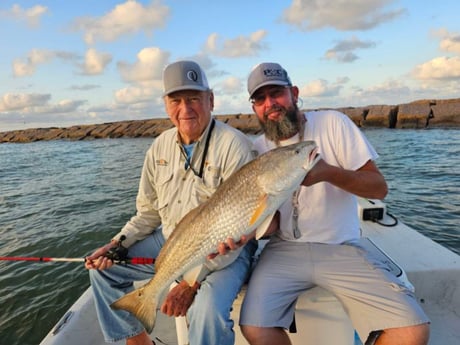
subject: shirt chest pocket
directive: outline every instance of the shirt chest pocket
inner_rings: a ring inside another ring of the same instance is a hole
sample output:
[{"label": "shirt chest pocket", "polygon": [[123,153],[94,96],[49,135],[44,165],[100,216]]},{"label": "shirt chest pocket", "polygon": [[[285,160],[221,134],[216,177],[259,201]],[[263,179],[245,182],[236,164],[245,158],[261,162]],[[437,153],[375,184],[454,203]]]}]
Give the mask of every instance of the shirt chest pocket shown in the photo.
[{"label": "shirt chest pocket", "polygon": [[161,210],[165,208],[169,204],[170,196],[175,194],[177,188],[174,185],[173,180],[173,176],[174,176],[172,172],[164,172],[155,176],[155,187],[157,195],[157,205],[155,205],[156,210]]},{"label": "shirt chest pocket", "polygon": [[207,166],[204,170],[202,178],[195,176],[194,185],[194,190],[193,192],[195,200],[200,204],[208,200],[211,196],[217,189],[222,182],[222,178],[220,172],[220,167],[211,166]]}]

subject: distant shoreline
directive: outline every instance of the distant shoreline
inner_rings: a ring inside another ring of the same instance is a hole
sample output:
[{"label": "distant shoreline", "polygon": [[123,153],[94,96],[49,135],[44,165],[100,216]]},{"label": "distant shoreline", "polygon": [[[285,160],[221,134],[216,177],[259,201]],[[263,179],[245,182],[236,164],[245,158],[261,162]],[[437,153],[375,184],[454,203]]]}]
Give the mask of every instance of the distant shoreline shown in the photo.
[{"label": "distant shoreline", "polygon": [[[460,98],[455,99],[437,100],[421,100],[399,105],[373,105],[361,107],[334,108],[348,115],[358,127],[369,128],[369,127],[382,128],[418,129],[427,128],[460,128]],[[46,128],[38,128],[0,132],[0,143],[16,142],[22,143],[51,140],[87,140],[103,138],[140,137],[155,137],[165,130],[173,126],[169,118],[123,121],[89,125],[79,125],[60,128],[56,127]],[[255,114],[233,114],[231,115],[214,115],[215,118],[232,126],[248,134],[256,134],[260,132],[260,127]]]}]

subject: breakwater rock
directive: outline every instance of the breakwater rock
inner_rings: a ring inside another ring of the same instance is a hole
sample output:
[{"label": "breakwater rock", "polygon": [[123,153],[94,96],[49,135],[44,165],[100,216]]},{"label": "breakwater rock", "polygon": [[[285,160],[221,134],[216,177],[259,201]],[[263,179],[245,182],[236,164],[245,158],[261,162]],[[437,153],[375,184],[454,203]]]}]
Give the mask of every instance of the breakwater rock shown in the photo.
[{"label": "breakwater rock", "polygon": [[[404,128],[414,129],[447,127],[452,128],[460,128],[460,99],[448,99],[446,100],[422,100],[400,105],[373,105],[362,107],[355,107],[335,108],[351,118],[359,127]],[[80,125],[62,128],[40,128],[0,132],[0,143],[11,142],[18,142],[22,143],[45,140],[85,140],[103,138],[142,137],[155,137],[165,130],[173,126],[170,120],[166,118],[124,121],[90,125]],[[215,118],[228,124],[248,134],[256,134],[260,132],[259,124],[255,115],[251,114],[236,114],[232,115],[216,115]]]},{"label": "breakwater rock", "polygon": [[[155,137],[165,130],[174,126],[168,117],[159,119],[135,120],[89,125],[78,125],[69,127],[61,128],[54,127],[50,128],[40,128],[0,132],[0,143],[12,142],[23,143],[46,140],[85,140],[105,138],[116,138],[129,137],[133,138],[140,137]],[[232,126],[246,133],[255,134],[260,132],[259,124],[255,115],[249,114],[239,114],[235,115],[218,115],[213,117]]]},{"label": "breakwater rock", "polygon": [[421,100],[399,105],[372,105],[364,107],[352,108],[342,108],[336,109],[348,115],[359,127],[377,127],[392,128],[411,129],[448,127],[451,128],[460,128],[460,99],[447,99],[445,100]]}]

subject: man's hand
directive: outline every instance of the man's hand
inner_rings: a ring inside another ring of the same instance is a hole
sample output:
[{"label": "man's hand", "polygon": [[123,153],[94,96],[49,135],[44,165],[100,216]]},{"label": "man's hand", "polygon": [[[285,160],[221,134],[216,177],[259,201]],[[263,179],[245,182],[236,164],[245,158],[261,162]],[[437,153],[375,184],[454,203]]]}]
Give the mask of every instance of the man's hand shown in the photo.
[{"label": "man's hand", "polygon": [[320,159],[315,165],[308,173],[304,179],[302,183],[303,186],[310,186],[315,184],[326,180],[326,175],[327,177],[331,170],[331,166],[328,164],[322,159]]},{"label": "man's hand", "polygon": [[239,241],[235,242],[232,238],[228,237],[226,242],[222,242],[218,245],[217,252],[208,255],[207,259],[210,260],[214,259],[216,256],[220,255],[224,255],[228,254],[229,251],[235,250],[243,246],[250,240],[255,237],[255,232],[249,235],[245,236],[245,235],[242,236]]},{"label": "man's hand", "polygon": [[102,270],[110,268],[113,264],[113,261],[105,256],[110,249],[117,246],[118,244],[115,240],[106,245],[95,250],[91,255],[86,257],[85,264],[85,268],[90,269],[95,269]]},{"label": "man's hand", "polygon": [[165,314],[169,316],[185,316],[188,309],[193,302],[195,296],[200,286],[200,283],[196,282],[192,288],[186,281],[181,281],[178,285],[171,289],[166,297],[164,302],[161,307],[161,311]]}]

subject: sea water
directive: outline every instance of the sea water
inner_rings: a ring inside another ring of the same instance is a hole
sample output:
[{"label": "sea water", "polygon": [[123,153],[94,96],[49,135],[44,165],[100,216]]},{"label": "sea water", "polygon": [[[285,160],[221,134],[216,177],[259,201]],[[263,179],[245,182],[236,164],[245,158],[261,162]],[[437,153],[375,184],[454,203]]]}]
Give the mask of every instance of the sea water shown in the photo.
[{"label": "sea water", "polygon": [[[108,241],[135,212],[135,196],[145,153],[153,139],[103,139],[91,141],[56,141],[21,144],[0,144],[0,256],[83,257]],[[385,200],[388,211],[400,220],[453,251],[460,253],[460,129],[405,130],[372,129],[364,132],[380,155],[377,165],[386,177],[390,192]],[[82,263],[36,263],[0,261],[0,343],[12,345],[37,345],[89,284],[87,273]]]}]

